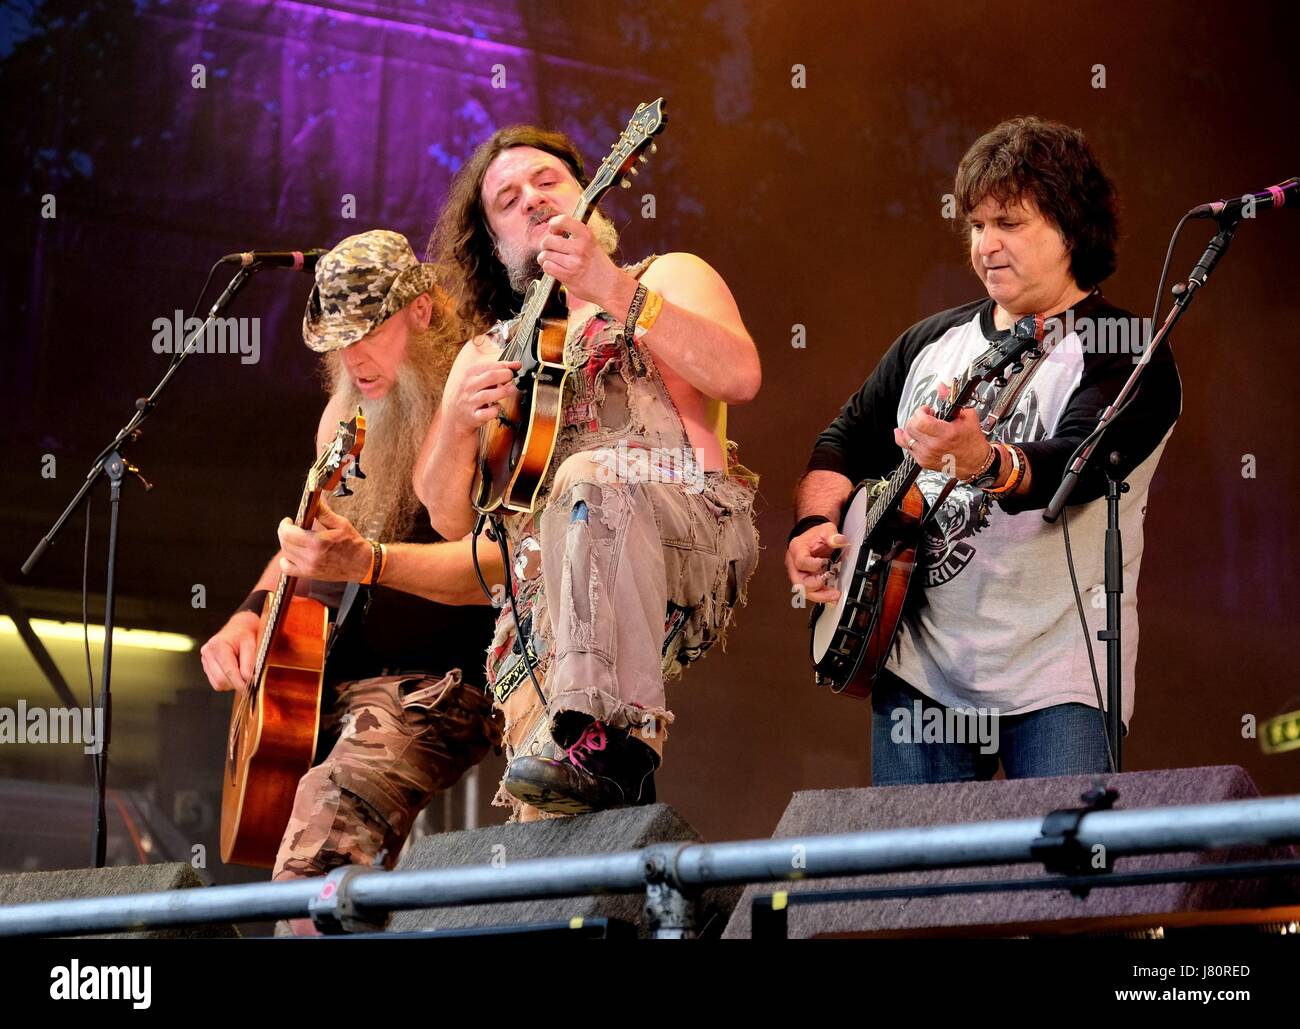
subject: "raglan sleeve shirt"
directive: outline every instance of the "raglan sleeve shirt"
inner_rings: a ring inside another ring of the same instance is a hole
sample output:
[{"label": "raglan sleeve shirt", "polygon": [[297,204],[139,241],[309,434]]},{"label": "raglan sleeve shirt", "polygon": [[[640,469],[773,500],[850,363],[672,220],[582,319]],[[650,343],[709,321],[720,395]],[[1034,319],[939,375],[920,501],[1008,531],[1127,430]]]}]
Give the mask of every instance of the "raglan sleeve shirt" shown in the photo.
[{"label": "raglan sleeve shirt", "polygon": [[[830,470],[854,482],[888,475],[904,456],[892,437],[910,366],[920,351],[950,330],[978,316],[987,336],[993,337],[991,300],[985,299],[937,314],[912,326],[892,344],[860,389],[850,396],[836,417],[818,437],[805,470]],[[1045,508],[1054,495],[1076,447],[1093,430],[1103,409],[1115,400],[1135,365],[1136,353],[1104,353],[1102,346],[1084,354],[1081,378],[1065,404],[1051,437],[1019,444],[1033,473],[1028,492],[1000,500],[1008,514]],[[1181,386],[1172,352],[1163,344],[1153,355],[1126,407],[1109,427],[1070,498],[1071,506],[1091,501],[1105,494],[1106,478],[1101,462],[1114,452],[1120,457],[1114,468],[1122,478],[1143,462],[1164,438],[1181,411]],[[1075,318],[1133,318],[1129,313],[1110,306],[1097,294],[1076,304]]]}]

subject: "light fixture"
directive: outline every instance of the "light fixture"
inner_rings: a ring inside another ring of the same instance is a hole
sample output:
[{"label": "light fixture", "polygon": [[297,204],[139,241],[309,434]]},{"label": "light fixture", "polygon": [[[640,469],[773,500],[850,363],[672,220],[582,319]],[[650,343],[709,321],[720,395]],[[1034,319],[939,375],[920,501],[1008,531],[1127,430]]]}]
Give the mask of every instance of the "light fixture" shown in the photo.
[{"label": "light fixture", "polygon": [[[113,638],[114,647],[145,649],[183,653],[193,651],[197,642],[191,637],[183,634],[150,630],[115,628]],[[35,634],[44,641],[83,641],[83,627],[81,623],[31,618],[30,623]],[[0,616],[0,635],[18,636],[17,626],[9,616]],[[92,624],[88,626],[89,641],[93,644],[103,645],[105,633],[102,625]]]}]

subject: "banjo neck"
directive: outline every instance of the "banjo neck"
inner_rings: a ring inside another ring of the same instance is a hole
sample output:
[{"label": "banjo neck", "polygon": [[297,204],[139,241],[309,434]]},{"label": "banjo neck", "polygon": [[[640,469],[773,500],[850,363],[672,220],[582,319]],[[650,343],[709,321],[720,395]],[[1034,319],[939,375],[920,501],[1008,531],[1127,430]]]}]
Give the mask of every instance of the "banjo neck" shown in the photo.
[{"label": "banjo neck", "polygon": [[[887,480],[873,501],[866,515],[865,533],[868,538],[875,532],[881,522],[896,509],[901,499],[916,481],[923,470],[909,451]],[[948,398],[936,412],[936,416],[942,421],[952,421],[974,395],[980,380],[973,377],[969,368],[952,386]]]}]

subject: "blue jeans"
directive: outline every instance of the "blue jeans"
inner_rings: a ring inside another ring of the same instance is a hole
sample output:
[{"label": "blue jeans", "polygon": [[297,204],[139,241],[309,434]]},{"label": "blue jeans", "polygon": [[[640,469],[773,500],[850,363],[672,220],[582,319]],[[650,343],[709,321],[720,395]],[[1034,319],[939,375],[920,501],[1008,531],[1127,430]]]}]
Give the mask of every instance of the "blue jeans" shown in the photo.
[{"label": "blue jeans", "polygon": [[992,779],[1001,760],[1007,779],[1107,772],[1109,767],[1103,720],[1097,709],[1077,702],[1057,705],[1019,715],[965,717],[933,701],[890,672],[883,670],[872,693],[872,786],[922,784]]}]

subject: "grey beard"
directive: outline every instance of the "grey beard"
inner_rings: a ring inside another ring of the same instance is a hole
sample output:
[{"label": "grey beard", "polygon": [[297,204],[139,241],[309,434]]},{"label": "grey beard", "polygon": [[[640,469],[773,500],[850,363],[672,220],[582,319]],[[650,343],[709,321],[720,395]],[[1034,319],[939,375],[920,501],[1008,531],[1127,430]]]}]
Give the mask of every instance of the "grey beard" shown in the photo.
[{"label": "grey beard", "polygon": [[[541,249],[530,245],[515,250],[511,245],[498,243],[497,253],[505,270],[512,289],[518,294],[524,295],[532,283],[541,278],[543,274],[536,260]],[[619,238],[618,233],[611,220],[598,211],[593,211],[588,223],[599,245],[606,254],[612,257],[617,250]],[[559,212],[553,210],[535,217],[537,221],[549,219]]]},{"label": "grey beard", "polygon": [[366,415],[366,443],[360,462],[366,473],[365,480],[349,479],[353,496],[329,499],[330,507],[351,521],[362,535],[388,541],[403,540],[410,535],[422,506],[415,494],[411,479],[415,461],[440,400],[452,354],[445,352],[432,333],[413,334],[408,343],[408,358],[398,370],[392,390],[381,400],[366,399],[349,379],[338,356],[332,354],[333,395],[340,397],[347,411],[360,406]]}]

